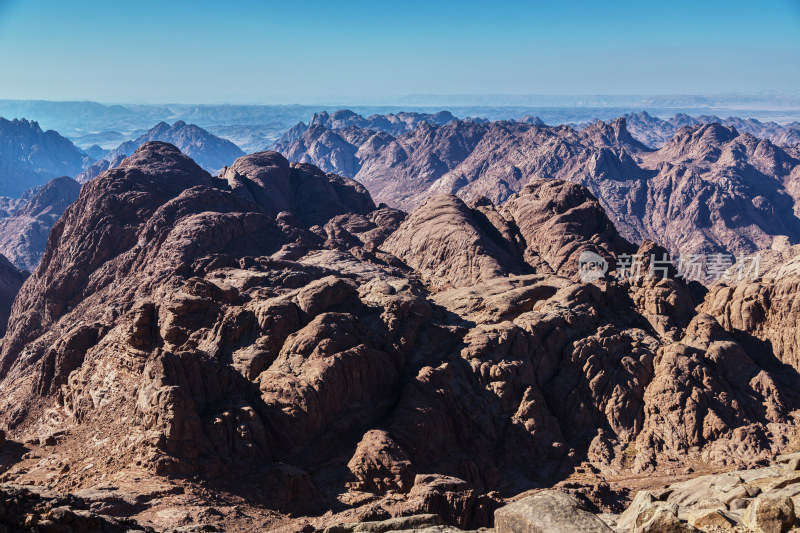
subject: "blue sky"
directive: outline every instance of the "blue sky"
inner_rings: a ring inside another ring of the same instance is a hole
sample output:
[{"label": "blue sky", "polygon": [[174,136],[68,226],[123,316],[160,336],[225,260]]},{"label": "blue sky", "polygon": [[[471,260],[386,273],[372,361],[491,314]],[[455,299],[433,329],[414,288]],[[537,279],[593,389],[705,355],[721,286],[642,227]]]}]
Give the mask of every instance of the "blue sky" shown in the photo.
[{"label": "blue sky", "polygon": [[314,103],[419,94],[697,94],[800,90],[800,0],[631,2],[627,1],[537,1],[407,0],[396,2],[331,0],[298,2],[246,1],[178,1],[0,0],[0,98],[157,103]]}]

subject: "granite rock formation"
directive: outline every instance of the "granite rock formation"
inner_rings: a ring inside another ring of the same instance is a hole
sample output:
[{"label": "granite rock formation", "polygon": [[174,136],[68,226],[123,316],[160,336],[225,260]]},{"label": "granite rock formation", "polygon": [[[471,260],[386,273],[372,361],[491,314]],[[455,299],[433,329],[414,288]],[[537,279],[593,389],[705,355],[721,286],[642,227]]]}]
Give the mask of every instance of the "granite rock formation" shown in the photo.
[{"label": "granite rock formation", "polygon": [[[41,263],[16,296],[0,353],[0,417],[10,445],[31,449],[3,466],[0,482],[41,483],[55,489],[93,495],[111,483],[120,515],[154,521],[164,528],[189,521],[280,530],[320,530],[340,524],[434,514],[449,527],[472,529],[492,524],[495,511],[520,492],[562,481],[581,469],[619,476],[649,476],[696,463],[724,469],[762,464],[786,447],[795,432],[794,415],[800,404],[800,377],[762,355],[749,355],[740,336],[705,311],[696,313],[697,295],[682,281],[660,273],[633,280],[613,277],[620,254],[665,251],[650,241],[636,247],[620,236],[597,198],[579,184],[552,180],[532,181],[502,207],[482,198],[468,205],[453,195],[435,196],[409,214],[376,204],[359,183],[267,151],[242,157],[214,178],[172,145],[149,141],[118,166],[89,181],[52,229]],[[608,272],[584,283],[576,267],[584,250],[609,260]],[[629,142],[621,128],[586,133],[609,145]],[[598,508],[612,489],[597,487],[579,493]]]}]

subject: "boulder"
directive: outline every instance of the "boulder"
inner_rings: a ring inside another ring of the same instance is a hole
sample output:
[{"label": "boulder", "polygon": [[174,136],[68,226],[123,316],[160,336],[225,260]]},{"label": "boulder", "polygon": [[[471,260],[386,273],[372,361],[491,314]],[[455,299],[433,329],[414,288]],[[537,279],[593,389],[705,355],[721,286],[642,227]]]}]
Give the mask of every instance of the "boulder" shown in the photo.
[{"label": "boulder", "polygon": [[576,499],[558,491],[547,490],[520,500],[498,509],[495,513],[495,533],[604,533],[612,531],[602,520],[590,512]]},{"label": "boulder", "polygon": [[384,521],[372,521],[348,524],[335,525],[324,528],[324,533],[386,533],[396,531],[407,531],[410,533],[442,525],[441,519],[436,514],[422,514],[403,517],[392,518]]},{"label": "boulder", "polygon": [[762,495],[755,499],[747,509],[744,516],[744,524],[749,528],[756,533],[783,533],[789,530],[793,525],[796,519],[794,504],[791,498],[785,497],[775,497],[767,495]]},{"label": "boulder", "polygon": [[658,502],[644,508],[640,514],[636,517],[636,521],[631,533],[690,533],[697,532],[696,528],[680,520],[671,505],[662,502]]},{"label": "boulder", "polygon": [[736,519],[729,514],[722,510],[698,510],[690,514],[689,522],[694,526],[701,529],[716,528],[727,529],[731,529],[737,525]]},{"label": "boulder", "polygon": [[694,527],[681,521],[678,516],[679,509],[677,504],[667,502],[657,501],[653,495],[646,491],[639,491],[630,506],[618,519],[616,530],[621,533],[688,533],[697,531]]}]

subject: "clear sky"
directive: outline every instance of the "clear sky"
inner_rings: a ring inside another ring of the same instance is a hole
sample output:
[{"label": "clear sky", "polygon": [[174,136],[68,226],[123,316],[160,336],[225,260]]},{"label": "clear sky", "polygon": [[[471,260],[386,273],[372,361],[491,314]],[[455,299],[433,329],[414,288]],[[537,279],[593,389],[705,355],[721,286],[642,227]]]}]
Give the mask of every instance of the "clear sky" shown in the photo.
[{"label": "clear sky", "polygon": [[697,94],[800,90],[800,0],[546,1],[475,0],[326,1],[162,0],[0,0],[0,98],[157,103],[313,103],[416,94]]}]

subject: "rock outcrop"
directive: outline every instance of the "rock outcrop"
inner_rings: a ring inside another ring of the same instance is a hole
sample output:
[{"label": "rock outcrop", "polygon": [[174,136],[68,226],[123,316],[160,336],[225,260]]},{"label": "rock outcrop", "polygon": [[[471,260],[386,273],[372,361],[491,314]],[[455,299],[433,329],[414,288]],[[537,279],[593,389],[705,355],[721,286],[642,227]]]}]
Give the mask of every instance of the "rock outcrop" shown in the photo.
[{"label": "rock outcrop", "polygon": [[797,310],[800,303],[800,245],[780,249],[763,251],[752,256],[744,257],[727,271],[717,284],[712,287],[701,309],[711,315],[745,348],[750,356],[762,364],[772,366],[789,365],[793,372],[800,372],[800,326]]},{"label": "rock outcrop", "polygon": [[563,493],[555,491],[544,491],[537,494],[517,501],[501,508],[495,512],[495,533],[514,533],[526,531],[537,532],[570,533],[612,533],[611,529],[601,520],[582,506],[579,501]]},{"label": "rock outcrop", "polygon": [[19,487],[0,485],[0,523],[5,531],[62,531],[116,533],[143,532],[154,533],[153,529],[129,520],[120,520],[90,511],[86,502],[72,495],[63,495],[40,489],[31,490]]},{"label": "rock outcrop", "polygon": [[502,234],[479,209],[472,209],[456,196],[438,195],[430,198],[421,206],[412,212],[394,233],[384,242],[383,248],[402,260],[417,272],[432,286],[437,288],[468,287],[480,282],[513,274],[526,274],[534,270],[522,260],[518,241],[512,236]]},{"label": "rock outcrop", "polygon": [[[649,531],[695,532],[700,531],[739,531],[785,533],[799,525],[795,510],[796,503],[800,498],[800,475],[786,463],[768,467],[701,476],[690,480],[672,484],[652,491],[639,491],[625,512],[618,515],[603,515],[604,519],[619,533],[633,533]],[[786,456],[784,460],[797,455]]]},{"label": "rock outcrop", "polygon": [[565,277],[575,276],[579,272],[581,254],[590,253],[602,257],[609,265],[609,270],[615,270],[615,259],[618,255],[635,253],[635,247],[621,237],[599,203],[586,188],[576,184],[555,180],[533,180],[518,193],[510,197],[503,205],[501,211],[506,219],[514,221],[525,244],[527,261],[532,264],[538,263],[539,259],[534,259],[534,254],[548,265],[552,271]]}]

